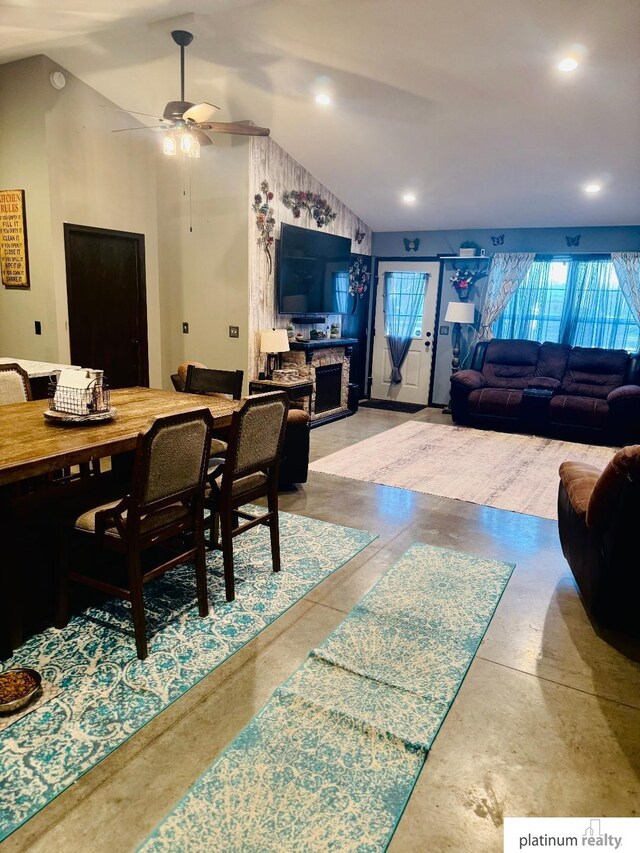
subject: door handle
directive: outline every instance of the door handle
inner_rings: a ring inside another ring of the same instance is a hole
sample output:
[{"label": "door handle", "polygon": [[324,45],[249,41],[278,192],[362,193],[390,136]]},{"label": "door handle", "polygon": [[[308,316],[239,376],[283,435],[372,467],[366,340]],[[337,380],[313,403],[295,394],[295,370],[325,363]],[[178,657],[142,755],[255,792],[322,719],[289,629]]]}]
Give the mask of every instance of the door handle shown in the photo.
[{"label": "door handle", "polygon": [[431,346],[431,342],[426,340],[424,344],[427,349]]}]

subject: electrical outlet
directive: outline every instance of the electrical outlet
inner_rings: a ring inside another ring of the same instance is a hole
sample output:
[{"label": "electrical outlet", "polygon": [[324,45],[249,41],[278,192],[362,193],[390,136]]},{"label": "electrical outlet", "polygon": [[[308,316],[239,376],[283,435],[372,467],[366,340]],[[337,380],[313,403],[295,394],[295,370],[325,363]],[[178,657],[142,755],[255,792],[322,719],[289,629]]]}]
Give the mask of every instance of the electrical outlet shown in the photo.
[{"label": "electrical outlet", "polygon": [[449,326],[445,325],[441,325],[439,329],[439,333],[441,336],[445,336],[449,335]]},{"label": "electrical outlet", "polygon": [[182,327],[183,332],[184,334],[188,334],[189,332],[189,323],[187,322],[183,322]]},{"label": "electrical outlet", "polygon": [[40,335],[42,334],[41,321],[36,321],[34,322],[35,328],[35,333],[36,335]]},{"label": "electrical outlet", "polygon": [[239,327],[237,326],[229,326],[229,337],[232,338],[239,338]]}]

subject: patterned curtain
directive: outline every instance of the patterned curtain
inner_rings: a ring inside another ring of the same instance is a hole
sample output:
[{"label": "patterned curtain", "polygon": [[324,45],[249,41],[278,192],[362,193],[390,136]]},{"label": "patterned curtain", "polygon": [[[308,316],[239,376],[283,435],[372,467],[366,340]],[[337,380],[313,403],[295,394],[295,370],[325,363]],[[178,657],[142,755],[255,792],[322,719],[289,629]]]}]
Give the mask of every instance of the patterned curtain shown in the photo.
[{"label": "patterned curtain", "polygon": [[534,253],[496,253],[492,259],[487,285],[482,307],[478,341],[487,341],[494,337],[492,326],[501,314],[513,294],[525,278],[535,258]]},{"label": "patterned curtain", "polygon": [[611,257],[618,280],[619,286],[636,321],[640,323],[640,252],[612,252]]},{"label": "patterned curtain", "polygon": [[554,293],[550,285],[550,276],[551,264],[547,261],[534,261],[527,275],[493,326],[493,332],[496,338],[505,339],[521,339],[541,342],[558,339],[560,316],[554,316],[552,305]]},{"label": "patterned curtain", "polygon": [[416,326],[421,324],[428,278],[428,274],[423,272],[389,272],[385,274],[384,299],[385,323],[385,335],[387,339],[392,367],[390,382],[395,385],[402,381],[401,368],[414,338]]}]

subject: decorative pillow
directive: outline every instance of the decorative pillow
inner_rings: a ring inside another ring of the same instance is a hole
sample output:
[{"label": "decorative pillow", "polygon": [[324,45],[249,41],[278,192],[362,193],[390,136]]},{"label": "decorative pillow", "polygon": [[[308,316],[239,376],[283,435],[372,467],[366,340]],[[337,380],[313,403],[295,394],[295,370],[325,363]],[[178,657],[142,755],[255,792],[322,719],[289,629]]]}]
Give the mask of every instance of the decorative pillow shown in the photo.
[{"label": "decorative pillow", "polygon": [[177,372],[183,383],[186,383],[186,379],[188,367],[191,365],[198,368],[206,368],[206,365],[199,362],[189,361],[182,364],[178,366]]}]

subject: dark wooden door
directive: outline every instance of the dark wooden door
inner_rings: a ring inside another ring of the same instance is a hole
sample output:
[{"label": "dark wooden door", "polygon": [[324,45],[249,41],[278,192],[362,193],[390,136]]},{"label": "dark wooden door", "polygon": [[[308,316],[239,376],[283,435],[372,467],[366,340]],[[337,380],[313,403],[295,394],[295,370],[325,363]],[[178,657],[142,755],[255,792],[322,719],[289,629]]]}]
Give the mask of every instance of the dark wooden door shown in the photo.
[{"label": "dark wooden door", "polygon": [[84,367],[103,369],[110,387],[114,388],[149,385],[148,358],[144,235],[70,224],[64,224],[71,363]]}]

